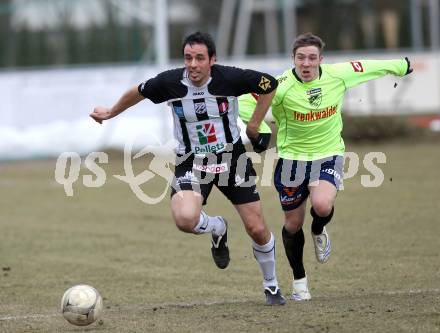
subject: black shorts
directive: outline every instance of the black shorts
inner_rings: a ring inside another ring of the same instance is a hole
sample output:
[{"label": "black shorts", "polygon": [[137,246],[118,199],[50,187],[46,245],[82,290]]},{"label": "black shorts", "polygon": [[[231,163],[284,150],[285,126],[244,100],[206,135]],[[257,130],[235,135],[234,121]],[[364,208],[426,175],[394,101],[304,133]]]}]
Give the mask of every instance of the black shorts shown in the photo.
[{"label": "black shorts", "polygon": [[177,155],[174,177],[171,187],[172,187],[171,196],[182,190],[190,190],[199,193],[203,196],[203,204],[205,204],[214,184],[234,205],[258,201],[260,200],[255,181],[256,173],[253,167],[252,162],[247,156],[246,151],[240,139],[234,144],[228,144],[232,149],[226,150],[218,154],[210,153],[202,157],[194,156],[194,154],[184,155]]}]

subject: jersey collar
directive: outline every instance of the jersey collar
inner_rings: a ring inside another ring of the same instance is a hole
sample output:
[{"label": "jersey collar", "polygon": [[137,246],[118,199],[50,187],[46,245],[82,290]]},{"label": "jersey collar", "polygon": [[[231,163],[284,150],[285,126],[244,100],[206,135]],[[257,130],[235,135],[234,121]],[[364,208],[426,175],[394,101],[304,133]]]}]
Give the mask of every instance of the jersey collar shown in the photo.
[{"label": "jersey collar", "polygon": [[181,83],[189,87],[192,87],[197,89],[201,89],[205,87],[211,82],[212,78],[212,76],[210,76],[206,83],[201,86],[194,86],[191,81],[188,77],[188,73],[186,69],[186,67],[183,72],[182,79],[181,78]]},{"label": "jersey collar", "polygon": [[[298,76],[295,70],[295,68],[292,68],[292,73],[297,80],[302,83],[303,83],[302,79]],[[320,79],[322,75],[322,69],[320,65],[319,68],[319,75],[318,79]]]}]

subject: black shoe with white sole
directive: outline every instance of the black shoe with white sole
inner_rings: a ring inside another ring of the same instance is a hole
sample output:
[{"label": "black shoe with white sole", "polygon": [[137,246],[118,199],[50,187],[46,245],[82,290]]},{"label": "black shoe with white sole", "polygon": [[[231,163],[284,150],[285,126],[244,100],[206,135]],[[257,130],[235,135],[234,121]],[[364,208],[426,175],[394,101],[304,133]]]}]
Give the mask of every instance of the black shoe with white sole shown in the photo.
[{"label": "black shoe with white sole", "polygon": [[223,235],[219,236],[212,235],[212,245],[211,250],[213,259],[218,268],[223,269],[225,269],[228,265],[230,261],[229,250],[227,242],[227,222],[223,219],[226,225],[226,229]]},{"label": "black shoe with white sole", "polygon": [[265,288],[264,292],[266,297],[266,305],[271,305],[269,306],[278,305],[283,305],[287,302],[286,301],[279,288],[275,286],[270,286]]}]

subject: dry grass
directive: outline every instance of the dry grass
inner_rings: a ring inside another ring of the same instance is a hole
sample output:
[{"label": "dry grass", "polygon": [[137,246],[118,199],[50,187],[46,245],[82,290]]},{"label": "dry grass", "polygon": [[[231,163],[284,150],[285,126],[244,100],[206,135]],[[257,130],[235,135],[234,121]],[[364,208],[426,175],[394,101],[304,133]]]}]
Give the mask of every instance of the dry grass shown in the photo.
[{"label": "dry grass", "polygon": [[[259,270],[253,258],[249,240],[231,205],[216,190],[212,193],[207,208],[208,213],[224,215],[231,221],[229,239],[232,260],[229,269],[218,271],[210,258],[209,237],[188,235],[177,231],[171,220],[168,198],[153,207],[140,202],[127,185],[110,175],[123,174],[123,165],[118,155],[110,155],[110,164],[105,167],[108,182],[101,188],[86,188],[78,183],[74,185],[74,197],[66,197],[62,186],[54,182],[55,161],[20,162],[1,164],[0,172],[0,332],[264,332],[440,332],[440,266],[438,256],[440,225],[438,210],[440,181],[438,176],[439,142],[421,144],[358,146],[349,146],[346,150],[357,152],[362,159],[366,152],[381,151],[387,155],[387,163],[381,166],[385,175],[385,182],[378,188],[364,188],[360,182],[360,174],[370,174],[362,168],[356,177],[346,181],[345,188],[339,195],[334,219],[329,227],[333,245],[332,259],[325,265],[318,265],[314,258],[310,235],[306,232],[305,262],[313,299],[306,303],[289,302],[286,307],[264,307]],[[96,287],[104,298],[105,310],[101,325],[96,323],[86,328],[72,327],[58,313],[58,304],[65,289],[76,283],[88,283]],[[285,294],[290,293],[291,273],[282,249],[281,235],[282,215],[274,190],[270,187],[260,187],[264,210],[269,225],[277,239],[278,277]],[[161,182],[159,178],[144,186],[144,190],[160,192]],[[138,161],[138,168],[147,161]],[[90,173],[84,168],[80,175]]]}]

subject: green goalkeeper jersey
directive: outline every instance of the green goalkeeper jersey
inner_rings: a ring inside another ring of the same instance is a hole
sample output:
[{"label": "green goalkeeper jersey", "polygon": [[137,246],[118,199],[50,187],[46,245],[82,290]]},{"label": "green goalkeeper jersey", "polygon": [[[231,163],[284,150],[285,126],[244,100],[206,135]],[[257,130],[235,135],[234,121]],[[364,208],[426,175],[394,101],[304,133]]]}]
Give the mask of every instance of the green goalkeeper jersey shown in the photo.
[{"label": "green goalkeeper jersey", "polygon": [[[272,113],[278,128],[277,139],[277,147],[279,156],[284,159],[310,161],[334,155],[343,155],[345,148],[341,133],[343,127],[341,113],[345,92],[350,88],[371,80],[390,74],[401,76],[405,76],[408,66],[406,59],[396,60],[365,60],[334,64],[324,64],[320,66],[319,77],[311,82],[302,82],[293,69],[286,70],[278,79],[278,88],[272,102]],[[256,103],[255,97],[250,94],[239,97],[239,108],[240,116],[244,121],[249,120],[255,107]]]}]

